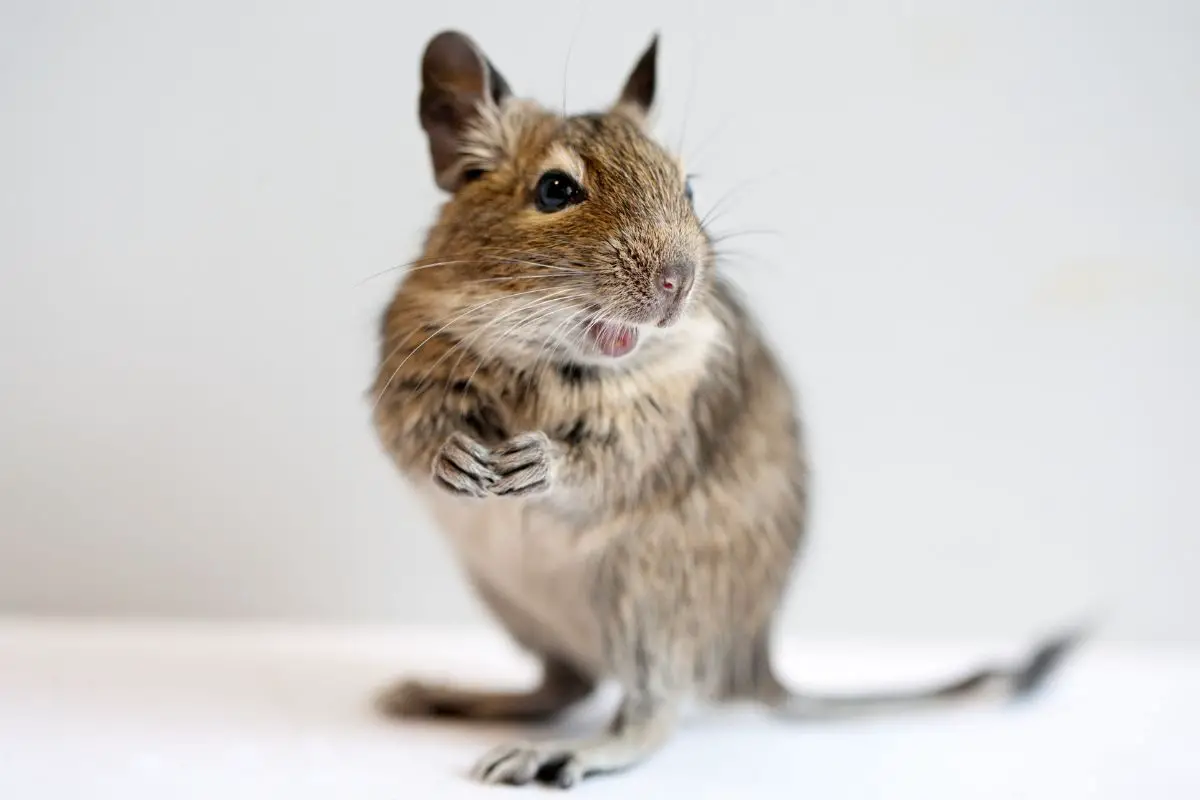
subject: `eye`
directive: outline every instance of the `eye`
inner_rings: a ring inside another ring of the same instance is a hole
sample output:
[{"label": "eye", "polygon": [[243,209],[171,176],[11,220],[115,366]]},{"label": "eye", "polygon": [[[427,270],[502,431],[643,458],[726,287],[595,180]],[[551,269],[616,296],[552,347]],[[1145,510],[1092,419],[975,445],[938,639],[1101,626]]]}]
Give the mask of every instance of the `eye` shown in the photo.
[{"label": "eye", "polygon": [[694,205],[694,195],[691,178],[689,176],[685,182],[684,194],[690,205]]},{"label": "eye", "polygon": [[535,188],[534,197],[535,204],[539,211],[548,213],[562,210],[571,204],[580,202],[583,198],[583,191],[573,178],[560,171],[549,171],[541,176]]}]

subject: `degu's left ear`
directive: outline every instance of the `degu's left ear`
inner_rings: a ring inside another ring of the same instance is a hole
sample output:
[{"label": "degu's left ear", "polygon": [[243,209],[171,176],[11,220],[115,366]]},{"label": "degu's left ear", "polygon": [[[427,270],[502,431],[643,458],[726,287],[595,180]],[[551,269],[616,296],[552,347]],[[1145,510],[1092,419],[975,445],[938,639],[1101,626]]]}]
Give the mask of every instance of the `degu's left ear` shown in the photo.
[{"label": "degu's left ear", "polygon": [[626,111],[639,118],[645,118],[652,108],[655,94],[657,66],[657,54],[659,37],[657,33],[652,38],[650,44],[640,58],[627,80],[615,108]]}]

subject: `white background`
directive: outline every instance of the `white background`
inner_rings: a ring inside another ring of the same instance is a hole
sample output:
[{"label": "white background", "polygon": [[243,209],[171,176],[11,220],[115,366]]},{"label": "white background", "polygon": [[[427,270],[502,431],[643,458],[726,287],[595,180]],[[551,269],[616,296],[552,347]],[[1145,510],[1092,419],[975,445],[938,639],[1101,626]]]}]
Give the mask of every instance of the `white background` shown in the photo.
[{"label": "white background", "polygon": [[732,191],[717,231],[774,231],[730,240],[741,252],[724,267],[747,292],[803,394],[816,474],[813,543],[783,619],[792,632],[905,636],[1020,636],[1089,614],[1114,638],[1200,642],[1200,130],[1200,6],[1193,2],[734,2],[442,3],[211,0],[207,2],[4,2],[0,10],[0,611],[465,623],[484,620],[430,523],[377,448],[367,421],[377,319],[398,275],[361,280],[412,258],[438,201],[415,113],[419,51],[437,29],[457,26],[473,34],[518,91],[560,105],[579,111],[609,102],[654,28],[662,31],[660,133],[688,157],[702,210]]}]

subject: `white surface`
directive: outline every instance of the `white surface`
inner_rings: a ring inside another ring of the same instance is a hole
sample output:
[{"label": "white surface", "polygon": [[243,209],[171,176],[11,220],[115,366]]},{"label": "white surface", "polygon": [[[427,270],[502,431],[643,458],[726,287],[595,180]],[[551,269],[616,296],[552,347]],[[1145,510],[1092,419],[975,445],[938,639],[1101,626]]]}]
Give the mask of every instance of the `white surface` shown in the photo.
[{"label": "white surface", "polygon": [[662,136],[684,146],[703,211],[734,189],[717,230],[778,230],[727,242],[750,255],[731,263],[803,391],[816,468],[814,548],[784,621],[790,631],[899,635],[1019,635],[1102,605],[1110,631],[1127,638],[1200,641],[1200,503],[1200,312],[1200,5],[1192,0],[862,0],[852,3],[674,0],[567,3],[227,0],[196,2],[62,0],[0,3],[0,609],[470,622],[481,619],[439,539],[378,451],[367,424],[376,320],[396,275],[357,282],[410,258],[438,200],[416,116],[418,57],[430,34],[447,25],[471,31],[518,91],[558,104],[581,110],[610,100],[655,26],[662,30]]},{"label": "white surface", "polygon": [[[471,784],[462,774],[485,749],[509,737],[549,734],[528,729],[392,722],[375,717],[366,703],[370,693],[402,674],[462,678],[473,683],[517,686],[532,675],[529,664],[495,636],[405,631],[196,626],[100,625],[12,620],[0,623],[0,796],[10,800],[245,798],[437,798],[498,797],[504,792]],[[1093,648],[1083,650],[1041,699],[1031,705],[857,723],[800,726],[746,710],[697,712],[661,754],[634,772],[589,782],[582,791],[588,797],[789,798],[804,797],[906,800],[1181,798],[1200,797],[1200,653]],[[937,677],[975,663],[981,654],[1005,655],[1014,648],[794,645],[781,661],[790,679],[814,687],[861,687]],[[605,697],[560,727],[585,732],[601,722],[612,697]]]}]

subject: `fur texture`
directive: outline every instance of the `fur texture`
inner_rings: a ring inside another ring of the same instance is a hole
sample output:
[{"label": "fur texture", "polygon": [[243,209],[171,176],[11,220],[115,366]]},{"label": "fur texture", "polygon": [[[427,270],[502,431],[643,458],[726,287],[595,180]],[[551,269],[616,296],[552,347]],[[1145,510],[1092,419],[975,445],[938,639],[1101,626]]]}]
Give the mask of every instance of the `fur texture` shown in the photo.
[{"label": "fur texture", "polygon": [[[411,681],[388,690],[380,699],[389,712],[529,720],[549,717],[586,697],[599,680],[616,680],[626,698],[610,729],[587,741],[514,743],[484,756],[473,773],[484,781],[526,783],[538,778],[568,785],[589,774],[623,769],[645,758],[667,739],[684,700],[751,699],[799,716],[825,716],[1015,693],[1036,681],[1023,666],[983,671],[940,688],[890,697],[812,698],[787,691],[770,670],[769,643],[773,622],[804,540],[807,473],[794,393],[743,304],[715,270],[711,242],[690,204],[683,167],[646,130],[644,120],[653,93],[656,46],[643,55],[613,110],[566,118],[507,95],[507,83],[466,36],[442,33],[427,52],[421,118],[442,120],[427,126],[440,183],[454,189],[384,316],[374,415],[380,439],[402,473],[424,494],[478,593],[517,640],[545,662],[542,685],[517,694],[475,692]],[[575,180],[583,198],[555,214],[539,211],[533,202],[540,178],[554,170]],[[670,313],[663,312],[664,265],[686,267],[689,285]],[[633,351],[613,358],[599,344],[606,331],[635,331]],[[456,160],[445,159],[447,134],[456,142]]]}]

